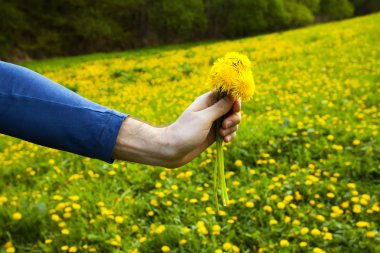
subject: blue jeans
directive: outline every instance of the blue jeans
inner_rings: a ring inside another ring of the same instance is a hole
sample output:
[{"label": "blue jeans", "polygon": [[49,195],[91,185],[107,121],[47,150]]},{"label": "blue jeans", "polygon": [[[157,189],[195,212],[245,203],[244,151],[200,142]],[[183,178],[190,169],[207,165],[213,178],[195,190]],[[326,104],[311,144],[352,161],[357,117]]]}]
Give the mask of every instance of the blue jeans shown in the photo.
[{"label": "blue jeans", "polygon": [[88,157],[99,159],[109,163],[113,162],[112,154],[120,127],[127,115],[110,109],[90,101],[37,73],[22,67],[0,61],[0,133],[18,138],[44,146],[66,151]]}]

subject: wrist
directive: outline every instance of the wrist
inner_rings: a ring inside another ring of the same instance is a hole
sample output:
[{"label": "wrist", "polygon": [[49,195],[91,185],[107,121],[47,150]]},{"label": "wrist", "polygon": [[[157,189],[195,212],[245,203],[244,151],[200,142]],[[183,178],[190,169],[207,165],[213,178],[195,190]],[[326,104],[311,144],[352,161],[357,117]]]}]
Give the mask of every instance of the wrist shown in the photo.
[{"label": "wrist", "polygon": [[141,163],[145,164],[161,166],[169,168],[177,167],[181,164],[177,160],[177,155],[175,146],[170,136],[170,126],[166,127],[158,128],[129,117],[123,122],[119,132],[113,154],[114,159]]}]

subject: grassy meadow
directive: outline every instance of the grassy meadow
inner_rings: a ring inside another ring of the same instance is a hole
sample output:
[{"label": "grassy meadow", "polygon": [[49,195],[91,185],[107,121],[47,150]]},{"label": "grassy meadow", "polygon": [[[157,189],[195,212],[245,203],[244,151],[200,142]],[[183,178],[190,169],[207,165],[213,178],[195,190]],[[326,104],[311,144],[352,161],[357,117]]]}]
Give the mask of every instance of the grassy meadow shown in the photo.
[{"label": "grassy meadow", "polygon": [[174,170],[125,162],[107,163],[39,146],[0,134],[0,252],[179,252],[230,252],[380,252],[380,139],[379,135],[380,103],[380,13],[341,22],[318,25],[301,29],[236,40],[180,45],[108,54],[98,54],[25,63],[25,65],[91,100],[159,126],[172,123],[194,99],[211,88],[205,85],[213,61],[231,50],[246,54],[252,61],[256,84],[255,98],[243,105],[243,119],[236,139],[225,147],[226,173],[230,204],[217,212],[213,196],[213,171],[216,152],[213,145],[191,163]]}]

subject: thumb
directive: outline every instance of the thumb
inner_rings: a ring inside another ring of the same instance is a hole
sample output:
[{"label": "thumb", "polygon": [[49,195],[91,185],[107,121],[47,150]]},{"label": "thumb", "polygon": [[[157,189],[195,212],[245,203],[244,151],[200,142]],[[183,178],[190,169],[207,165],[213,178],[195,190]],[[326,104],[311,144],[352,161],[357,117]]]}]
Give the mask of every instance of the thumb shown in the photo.
[{"label": "thumb", "polygon": [[207,108],[201,111],[203,113],[211,120],[214,121],[221,117],[229,112],[233,105],[234,101],[234,99],[230,96],[228,95],[218,101],[214,104]]}]

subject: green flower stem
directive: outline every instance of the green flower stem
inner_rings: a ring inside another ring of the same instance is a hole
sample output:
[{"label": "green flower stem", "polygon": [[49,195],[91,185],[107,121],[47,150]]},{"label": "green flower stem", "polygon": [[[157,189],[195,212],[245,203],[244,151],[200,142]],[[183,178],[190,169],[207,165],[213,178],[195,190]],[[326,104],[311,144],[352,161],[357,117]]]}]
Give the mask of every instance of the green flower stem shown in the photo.
[{"label": "green flower stem", "polygon": [[[216,165],[214,171],[214,196],[216,203],[217,207],[217,211],[219,211],[218,197],[217,194],[218,184],[219,184],[221,191],[221,195],[223,206],[226,206],[229,200],[227,192],[227,186],[226,188],[224,161],[223,142],[223,138],[220,136],[219,131],[223,118],[223,116],[216,121],[216,140],[217,156],[217,160]],[[227,94],[223,93],[219,93],[218,96],[218,100],[222,98]]]}]

